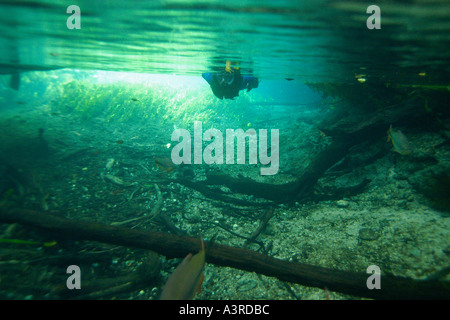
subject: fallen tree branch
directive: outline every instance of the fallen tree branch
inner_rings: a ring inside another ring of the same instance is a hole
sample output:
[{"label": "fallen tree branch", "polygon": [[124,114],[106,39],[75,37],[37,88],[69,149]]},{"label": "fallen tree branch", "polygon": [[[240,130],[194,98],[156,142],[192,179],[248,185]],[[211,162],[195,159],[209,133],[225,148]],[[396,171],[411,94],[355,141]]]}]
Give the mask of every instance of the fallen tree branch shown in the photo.
[{"label": "fallen tree branch", "polygon": [[[206,184],[212,184],[207,180],[206,182],[204,181],[195,182],[187,179],[178,179],[174,181],[185,186],[193,189],[201,193],[206,197],[210,199],[221,201],[231,204],[234,204],[240,206],[255,207],[259,207],[267,205],[267,203],[261,203],[244,200],[240,199],[227,195],[222,191],[218,188],[212,188],[207,186]],[[225,182],[223,185],[228,186]],[[235,192],[239,192],[240,191],[232,190]],[[243,193],[248,193],[247,191]]]},{"label": "fallen tree branch", "polygon": [[[351,147],[359,142],[360,138],[355,135],[355,137],[347,137],[334,142],[315,157],[304,171],[295,181],[282,184],[276,184],[260,182],[244,177],[235,178],[221,173],[210,172],[206,174],[206,181],[196,182],[180,179],[177,182],[202,193],[207,197],[241,205],[250,205],[246,200],[234,199],[228,196],[220,194],[220,189],[215,190],[211,189],[210,185],[220,185],[228,187],[234,193],[250,194],[250,195],[279,203],[282,202],[297,202],[304,203],[313,199],[314,186],[327,170],[346,155]],[[362,188],[353,188],[354,193],[360,192]],[[261,205],[268,205],[264,203]]]},{"label": "fallen tree branch", "polygon": [[[362,144],[367,145],[378,139],[382,139],[384,134],[391,124],[414,122],[422,117],[429,117],[426,113],[424,108],[417,108],[417,101],[412,99],[405,103],[396,104],[387,107],[381,112],[377,110],[372,112],[350,113],[348,115],[338,114],[334,117],[321,124],[320,129],[328,136],[333,138],[331,144],[312,158],[308,166],[300,172],[294,173],[296,179],[292,182],[281,184],[275,184],[256,181],[247,177],[233,177],[215,171],[207,172],[205,181],[197,182],[180,179],[177,182],[203,193],[205,197],[238,204],[237,200],[231,200],[229,196],[220,194],[220,189],[213,190],[211,186],[224,186],[228,188],[234,193],[246,194],[278,203],[318,201],[327,199],[332,200],[340,200],[343,195],[350,196],[360,193],[370,181],[366,179],[358,185],[333,190],[327,195],[314,195],[314,188],[318,181],[326,172],[347,155],[352,147]],[[370,159],[374,161],[385,153],[382,149]],[[356,169],[351,165],[350,170]]]},{"label": "fallen tree branch", "polygon": [[264,247],[264,243],[261,241],[256,240],[254,239],[250,239],[250,237],[245,236],[241,235],[218,223],[212,222],[208,223],[211,224],[222,229],[231,234],[235,236],[246,240],[244,247],[246,247],[250,240],[251,241],[259,245],[260,247],[260,249],[265,249]]},{"label": "fallen tree branch", "polygon": [[[381,289],[369,290],[366,285],[368,274],[337,270],[285,261],[249,250],[240,248],[235,248],[215,243],[207,247],[206,261],[213,264],[231,267],[278,278],[278,279],[303,285],[322,288],[326,287],[330,290],[363,297],[383,299],[450,299],[450,285],[449,281],[427,280],[416,280],[408,278],[385,275],[381,275]],[[156,232],[147,232],[85,221],[73,220],[36,211],[18,208],[7,208],[4,206],[0,208],[0,222],[7,223],[18,223],[35,227],[52,232],[52,236],[69,237],[73,240],[88,240],[142,248],[152,250],[169,258],[179,258],[184,257],[189,253],[196,252],[200,247],[200,240],[196,238],[186,237]]]},{"label": "fallen tree branch", "polygon": [[251,235],[247,240],[244,245],[245,249],[249,243],[256,242],[256,239],[261,233],[265,228],[269,221],[273,216],[273,211],[274,211],[272,207],[271,207],[265,211],[262,215],[261,220],[258,226],[258,227]]},{"label": "fallen tree branch", "polygon": [[150,219],[153,219],[157,217],[160,213],[163,201],[162,195],[160,190],[157,184],[154,184],[157,194],[157,201],[155,205],[153,207],[150,213]]},{"label": "fallen tree branch", "polygon": [[157,184],[154,184],[157,194],[157,201],[152,210],[150,214],[150,220],[156,219],[158,221],[162,224],[170,231],[175,234],[180,235],[184,235],[184,231],[181,230],[177,228],[169,218],[168,216],[161,212],[161,208],[163,203],[163,200],[161,192]]}]

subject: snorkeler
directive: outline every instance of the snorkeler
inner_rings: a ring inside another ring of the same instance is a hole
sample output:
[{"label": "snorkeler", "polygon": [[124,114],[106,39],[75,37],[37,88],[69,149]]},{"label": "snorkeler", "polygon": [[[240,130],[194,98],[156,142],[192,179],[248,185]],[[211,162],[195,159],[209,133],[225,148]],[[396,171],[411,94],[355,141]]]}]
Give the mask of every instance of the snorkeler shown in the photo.
[{"label": "snorkeler", "polygon": [[226,66],[224,71],[216,73],[203,73],[202,76],[210,85],[214,95],[220,99],[229,99],[233,100],[233,98],[239,96],[239,91],[242,90],[247,89],[247,92],[254,88],[258,87],[259,82],[257,78],[252,76],[241,76],[239,67],[232,67],[230,61],[226,61]]}]

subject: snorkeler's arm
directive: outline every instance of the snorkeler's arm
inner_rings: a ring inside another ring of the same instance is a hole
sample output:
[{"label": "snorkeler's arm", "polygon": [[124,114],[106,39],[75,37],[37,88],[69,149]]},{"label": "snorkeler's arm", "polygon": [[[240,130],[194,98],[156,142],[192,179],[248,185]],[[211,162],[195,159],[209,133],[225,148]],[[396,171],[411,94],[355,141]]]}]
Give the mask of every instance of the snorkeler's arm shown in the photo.
[{"label": "snorkeler's arm", "polygon": [[247,92],[254,88],[257,88],[259,83],[259,82],[258,78],[251,76],[243,76],[243,79],[240,90],[248,89],[247,90]]},{"label": "snorkeler's arm", "polygon": [[212,83],[213,77],[212,73],[202,73],[202,77],[210,84]]}]

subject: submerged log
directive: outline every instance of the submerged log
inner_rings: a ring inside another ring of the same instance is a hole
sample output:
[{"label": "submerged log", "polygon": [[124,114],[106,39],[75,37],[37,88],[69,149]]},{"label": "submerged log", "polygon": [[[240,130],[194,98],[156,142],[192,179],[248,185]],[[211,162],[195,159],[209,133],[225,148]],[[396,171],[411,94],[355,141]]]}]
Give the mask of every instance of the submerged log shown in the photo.
[{"label": "submerged log", "polygon": [[[201,193],[206,197],[210,199],[221,201],[231,204],[242,206],[253,206],[251,207],[260,206],[264,206],[266,203],[259,203],[235,198],[231,196],[224,194],[224,192],[217,188],[210,188],[205,184],[212,184],[207,181],[196,182],[186,179],[178,179],[175,181],[185,186],[193,189]],[[223,183],[223,185],[227,186],[227,183]],[[232,179],[232,177],[226,177]]]},{"label": "submerged log", "polygon": [[[352,295],[378,299],[450,299],[450,283],[436,280],[416,280],[408,278],[385,275],[381,275],[381,289],[368,290],[366,283],[369,274],[337,270],[304,264],[285,261],[252,251],[247,249],[235,248],[215,243],[208,243],[206,261],[213,264],[231,267],[278,278],[278,279],[303,285],[317,287]],[[184,257],[189,253],[196,252],[200,247],[200,239],[155,232],[147,232],[87,221],[71,220],[41,212],[18,208],[7,208],[3,206],[0,210],[0,222],[7,223],[18,223],[39,228],[51,232],[54,236],[67,237],[73,240],[87,240],[141,248],[152,250],[169,258],[179,258]]]},{"label": "submerged log", "polygon": [[[212,189],[206,185],[222,185],[228,187],[232,192],[250,195],[279,203],[295,202],[304,203],[308,201],[340,199],[343,194],[350,196],[360,193],[370,181],[364,181],[359,185],[334,190],[331,194],[326,196],[314,194],[314,187],[319,179],[323,177],[327,170],[332,167],[346,156],[351,148],[360,144],[369,144],[376,139],[383,139],[390,125],[402,124],[411,126],[423,120],[430,121],[430,115],[422,105],[420,98],[411,98],[400,103],[389,105],[377,110],[369,110],[361,111],[351,110],[347,113],[338,114],[320,124],[320,129],[327,135],[333,138],[332,143],[314,157],[306,169],[296,175],[295,181],[283,184],[275,184],[260,182],[244,177],[236,178],[218,173],[207,173],[207,181],[195,182],[184,180],[178,180],[179,183],[202,192],[206,197],[243,205],[252,205],[242,200],[223,195],[217,190]],[[380,151],[373,159],[374,160],[381,156],[384,152]]]},{"label": "submerged log", "polygon": [[[279,203],[288,202],[305,202],[310,200],[314,200],[313,187],[326,171],[340,160],[347,154],[349,149],[355,144],[354,139],[343,139],[333,143],[323,151],[319,153],[301,175],[293,182],[282,184],[274,184],[255,181],[247,177],[235,178],[227,175],[216,173],[207,173],[207,181],[195,182],[179,179],[177,182],[201,192],[207,197],[232,203],[239,205],[259,205],[255,202],[251,202],[230,197],[221,194],[216,190],[214,191],[206,185],[222,185],[228,187],[232,192],[252,195],[256,197],[261,198]],[[361,185],[356,188],[343,190],[336,190],[336,194],[340,196],[343,192],[348,192],[352,190],[356,193],[362,190]]]}]

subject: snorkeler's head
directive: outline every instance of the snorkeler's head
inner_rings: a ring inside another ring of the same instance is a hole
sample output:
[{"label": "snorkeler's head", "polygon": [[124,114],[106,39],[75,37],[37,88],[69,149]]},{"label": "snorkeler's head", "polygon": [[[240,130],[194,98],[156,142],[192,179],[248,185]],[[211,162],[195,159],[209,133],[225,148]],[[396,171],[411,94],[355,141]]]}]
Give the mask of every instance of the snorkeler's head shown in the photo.
[{"label": "snorkeler's head", "polygon": [[221,86],[225,86],[230,85],[233,83],[234,79],[234,74],[232,73],[224,72],[218,75],[218,82]]}]

